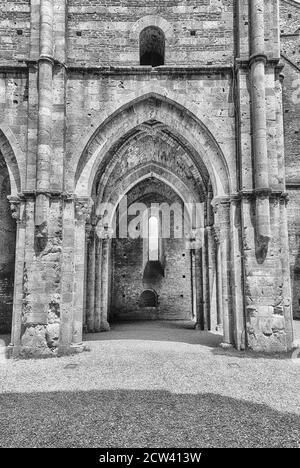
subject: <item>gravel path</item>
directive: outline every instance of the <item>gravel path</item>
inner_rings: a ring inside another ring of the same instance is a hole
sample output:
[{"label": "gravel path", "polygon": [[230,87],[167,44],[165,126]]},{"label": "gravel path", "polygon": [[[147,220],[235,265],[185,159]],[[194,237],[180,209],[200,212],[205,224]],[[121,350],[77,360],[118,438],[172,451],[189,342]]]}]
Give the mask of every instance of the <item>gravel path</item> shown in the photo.
[{"label": "gravel path", "polygon": [[98,335],[88,335],[86,343],[90,350],[79,355],[55,359],[23,361],[2,361],[0,372],[0,446],[5,447],[214,447],[300,447],[300,366],[287,356],[265,356],[248,353],[240,353],[234,350],[225,351],[218,347],[220,336],[191,330],[186,324],[152,322],[115,325],[111,332]]}]

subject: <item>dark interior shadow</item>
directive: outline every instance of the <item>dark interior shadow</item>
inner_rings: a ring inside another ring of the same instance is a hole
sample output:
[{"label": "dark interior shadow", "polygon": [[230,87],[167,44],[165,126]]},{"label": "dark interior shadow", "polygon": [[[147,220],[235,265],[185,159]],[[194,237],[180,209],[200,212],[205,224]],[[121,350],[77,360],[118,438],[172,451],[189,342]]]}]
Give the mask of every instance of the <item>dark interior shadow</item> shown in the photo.
[{"label": "dark interior shadow", "polygon": [[11,338],[11,334],[0,334],[0,345],[6,344],[4,345],[7,346],[8,346],[10,342]]},{"label": "dark interior shadow", "polygon": [[259,448],[268,447],[299,448],[300,426],[300,416],[275,410],[264,404],[259,404],[212,393],[194,394],[175,394],[162,390],[95,390],[72,392],[64,391],[37,393],[7,393],[0,396],[2,428],[0,432],[0,446],[5,447],[142,447],[214,447],[218,448],[241,447]]}]

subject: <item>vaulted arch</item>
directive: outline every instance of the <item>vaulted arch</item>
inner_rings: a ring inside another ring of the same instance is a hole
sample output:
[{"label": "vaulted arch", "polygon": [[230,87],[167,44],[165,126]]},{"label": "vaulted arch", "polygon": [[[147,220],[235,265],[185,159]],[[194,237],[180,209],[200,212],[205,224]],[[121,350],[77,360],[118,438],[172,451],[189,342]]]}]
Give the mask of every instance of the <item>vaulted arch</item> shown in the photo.
[{"label": "vaulted arch", "polygon": [[157,164],[150,163],[133,170],[125,176],[120,185],[115,186],[113,191],[107,193],[104,199],[99,199],[96,208],[96,215],[99,215],[100,211],[100,203],[109,204],[113,208],[110,214],[110,224],[111,224],[120,200],[135,186],[139,184],[140,182],[149,178],[155,178],[170,187],[179,197],[185,205],[187,214],[191,223],[192,216],[192,205],[195,203],[200,203],[201,201],[198,194],[192,193],[183,181],[162,166]]},{"label": "vaulted arch", "polygon": [[194,161],[200,171],[207,170],[213,186],[215,197],[230,193],[231,182],[226,161],[222,151],[217,142],[206,125],[184,107],[177,103],[165,97],[151,93],[137,99],[122,107],[107,119],[101,123],[97,130],[87,143],[84,150],[80,155],[74,151],[70,169],[75,168],[75,194],[83,196],[87,196],[91,194],[94,177],[101,163],[110,149],[119,142],[127,139],[138,126],[147,122],[156,121],[162,123],[172,136],[180,141],[182,145],[192,148],[194,156]]}]

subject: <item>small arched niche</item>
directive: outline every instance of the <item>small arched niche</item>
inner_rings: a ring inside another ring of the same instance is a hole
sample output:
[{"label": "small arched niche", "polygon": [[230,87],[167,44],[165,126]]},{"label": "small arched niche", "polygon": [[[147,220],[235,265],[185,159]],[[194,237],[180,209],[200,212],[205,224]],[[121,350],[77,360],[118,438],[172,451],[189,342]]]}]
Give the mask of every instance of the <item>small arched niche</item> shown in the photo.
[{"label": "small arched niche", "polygon": [[162,30],[155,26],[148,26],[141,31],[140,36],[140,65],[148,65],[154,67],[164,65],[165,57],[165,36]]},{"label": "small arched niche", "polygon": [[156,292],[153,290],[149,289],[144,291],[143,292],[140,297],[140,306],[143,307],[157,307],[158,303],[158,300]]}]

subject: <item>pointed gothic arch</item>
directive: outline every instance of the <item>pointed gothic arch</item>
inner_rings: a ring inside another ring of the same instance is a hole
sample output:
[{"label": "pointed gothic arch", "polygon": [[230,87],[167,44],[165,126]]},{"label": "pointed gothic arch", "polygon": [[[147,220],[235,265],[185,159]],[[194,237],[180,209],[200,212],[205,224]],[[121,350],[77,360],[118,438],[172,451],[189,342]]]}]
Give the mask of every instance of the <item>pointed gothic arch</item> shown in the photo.
[{"label": "pointed gothic arch", "polygon": [[123,106],[109,117],[100,123],[96,131],[86,142],[84,150],[74,151],[70,162],[69,171],[74,173],[75,183],[75,193],[80,196],[90,196],[94,177],[104,157],[117,141],[127,139],[134,130],[143,123],[155,120],[164,124],[171,134],[186,146],[192,148],[197,157],[196,163],[202,171],[206,169],[212,182],[215,196],[223,196],[230,193],[232,185],[234,185],[234,174],[229,174],[228,166],[224,154],[209,128],[214,126],[208,119],[204,118],[205,122],[201,121],[196,116],[181,105],[163,96],[153,93],[149,93]]}]

